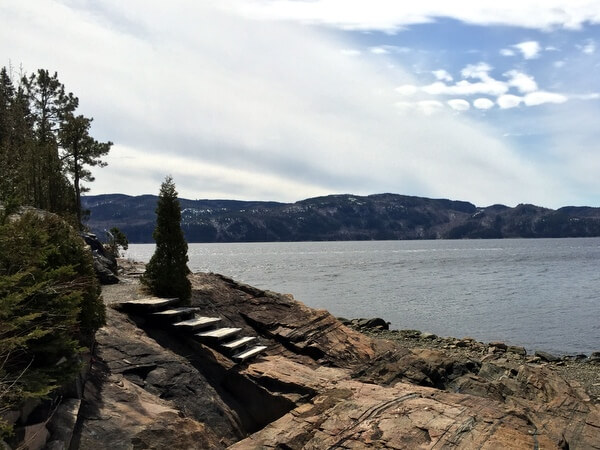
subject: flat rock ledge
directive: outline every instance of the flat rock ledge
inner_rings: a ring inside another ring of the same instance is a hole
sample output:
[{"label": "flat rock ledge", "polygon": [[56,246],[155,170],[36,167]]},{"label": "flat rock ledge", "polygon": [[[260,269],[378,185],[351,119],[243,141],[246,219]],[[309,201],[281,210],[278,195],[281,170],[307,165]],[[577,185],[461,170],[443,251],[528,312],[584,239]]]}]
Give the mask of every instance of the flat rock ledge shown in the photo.
[{"label": "flat rock ledge", "polygon": [[[259,290],[217,274],[192,274],[193,304],[204,315],[221,317],[225,325],[239,327],[269,347],[264,355],[247,363],[237,364],[218,352],[167,329],[109,308],[108,325],[98,333],[91,380],[88,384],[74,439],[79,448],[136,448],[328,449],[333,448],[436,449],[440,448],[479,449],[600,449],[600,404],[576,383],[566,380],[552,364],[529,363],[522,357],[506,357],[506,352],[489,354],[460,353],[447,349],[408,346],[399,341],[368,336],[346,326],[324,310],[310,309],[290,296]],[[103,287],[105,302],[111,303],[144,296],[134,276],[121,283]]]}]

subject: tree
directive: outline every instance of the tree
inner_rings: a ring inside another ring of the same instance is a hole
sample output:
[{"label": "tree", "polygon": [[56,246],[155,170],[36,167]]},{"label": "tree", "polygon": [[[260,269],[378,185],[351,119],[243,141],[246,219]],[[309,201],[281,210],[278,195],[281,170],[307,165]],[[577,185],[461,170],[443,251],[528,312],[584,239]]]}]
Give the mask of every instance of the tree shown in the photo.
[{"label": "tree", "polygon": [[107,165],[100,158],[108,153],[112,145],[110,141],[105,143],[99,142],[89,135],[89,129],[93,119],[87,118],[82,115],[75,116],[69,113],[65,117],[59,132],[60,142],[62,148],[61,159],[67,173],[72,177],[75,195],[77,222],[81,230],[82,222],[81,193],[90,189],[81,185],[82,181],[93,182],[94,178],[89,170],[83,165],[103,167]]},{"label": "tree", "polygon": [[120,256],[120,249],[127,250],[129,242],[125,234],[117,227],[113,227],[106,233],[109,237],[109,241],[107,247],[110,254],[116,258]]},{"label": "tree", "polygon": [[13,203],[20,205],[25,204],[32,204],[32,198],[27,179],[29,172],[26,162],[33,143],[33,127],[29,110],[29,102],[26,94],[21,86],[15,88],[9,72],[4,66],[0,71],[0,201],[6,205]]},{"label": "tree", "polygon": [[79,101],[72,93],[66,93],[64,85],[58,80],[58,76],[56,72],[51,76],[47,69],[39,69],[36,73],[22,77],[22,83],[29,100],[29,106],[32,118],[35,144],[31,149],[33,153],[31,159],[31,183],[33,190],[33,206],[61,214],[71,213],[75,212],[75,197],[71,194],[72,188],[63,170],[59,154],[59,141],[58,136],[61,125],[67,116],[77,108]]},{"label": "tree", "polygon": [[80,372],[81,362],[79,356],[84,346],[90,346],[94,332],[105,323],[105,308],[100,295],[100,289],[93,268],[91,255],[74,229],[58,216],[37,211],[24,213],[18,218],[6,219],[6,213],[1,213],[0,221],[0,440],[2,431],[1,414],[25,399],[45,397],[56,388],[73,379]]},{"label": "tree", "polygon": [[187,266],[188,258],[187,253],[188,247],[181,228],[181,213],[180,206],[172,176],[167,176],[161,185],[156,213],[157,217],[157,223],[153,235],[156,245],[156,250],[146,268],[145,273],[141,279],[142,283],[146,285],[154,295],[165,297],[178,297],[182,300],[188,300],[191,295],[191,284],[187,277],[190,272]]},{"label": "tree", "polygon": [[46,70],[41,69],[30,75],[21,73],[15,80],[12,75],[12,68],[2,67],[0,71],[0,202],[6,205],[26,205],[54,212],[69,220],[74,224],[76,220],[81,228],[81,218],[80,195],[87,190],[81,183],[94,180],[88,167],[107,165],[99,159],[110,150],[111,142],[102,143],[92,138],[89,133],[92,119],[75,114],[79,101],[72,93],[67,93],[56,72],[52,75]]}]

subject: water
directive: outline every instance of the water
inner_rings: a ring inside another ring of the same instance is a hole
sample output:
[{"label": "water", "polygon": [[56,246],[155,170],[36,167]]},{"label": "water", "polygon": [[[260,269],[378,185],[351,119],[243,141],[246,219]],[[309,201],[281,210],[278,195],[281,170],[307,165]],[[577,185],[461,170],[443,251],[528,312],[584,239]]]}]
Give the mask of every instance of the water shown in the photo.
[{"label": "water", "polygon": [[[526,347],[530,351],[538,349],[561,354],[600,352],[600,238],[585,239],[547,239],[432,241],[401,241],[189,244],[190,270],[220,273],[260,288],[290,294],[311,307],[328,309],[333,315],[348,317],[381,317],[390,322],[392,328],[428,331],[443,336],[470,336],[485,342],[496,340]],[[154,251],[154,244],[131,244],[126,256],[147,262]]]}]

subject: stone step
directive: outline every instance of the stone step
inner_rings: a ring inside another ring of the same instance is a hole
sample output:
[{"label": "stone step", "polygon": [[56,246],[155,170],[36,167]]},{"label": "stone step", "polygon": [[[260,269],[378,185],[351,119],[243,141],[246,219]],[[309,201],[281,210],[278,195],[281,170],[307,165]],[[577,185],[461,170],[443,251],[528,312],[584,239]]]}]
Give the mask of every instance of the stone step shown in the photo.
[{"label": "stone step", "polygon": [[221,341],[226,339],[231,338],[238,334],[241,330],[241,328],[220,328],[195,334],[199,338],[203,339]]},{"label": "stone step", "polygon": [[222,345],[220,346],[229,351],[232,351],[240,349],[244,347],[249,343],[256,340],[258,338],[254,337],[246,336],[244,337],[243,337],[227,343],[221,344]]},{"label": "stone step", "polygon": [[237,354],[232,357],[235,361],[241,362],[250,358],[257,355],[262,352],[268,347],[260,344],[249,349]]},{"label": "stone step", "polygon": [[191,307],[177,307],[179,308],[170,309],[156,312],[151,315],[154,317],[161,318],[176,318],[183,315],[192,315],[199,309]]},{"label": "stone step", "polygon": [[145,298],[120,302],[119,305],[125,309],[129,309],[148,313],[162,310],[170,306],[173,306],[180,302],[178,298],[169,298],[149,297]]},{"label": "stone step", "polygon": [[191,319],[178,322],[173,324],[176,327],[193,330],[197,329],[206,328],[213,326],[220,322],[221,320],[220,318],[199,316],[201,317],[195,317]]}]

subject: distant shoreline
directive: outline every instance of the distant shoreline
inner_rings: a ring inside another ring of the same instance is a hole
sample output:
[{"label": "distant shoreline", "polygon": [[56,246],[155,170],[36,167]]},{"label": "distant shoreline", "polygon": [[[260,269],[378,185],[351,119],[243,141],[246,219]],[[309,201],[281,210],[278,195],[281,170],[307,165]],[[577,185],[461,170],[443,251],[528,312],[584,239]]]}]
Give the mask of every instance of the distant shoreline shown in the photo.
[{"label": "distant shoreline", "polygon": [[[182,228],[189,243],[233,242],[284,242],[461,239],[591,237],[600,237],[600,208],[567,206],[556,210],[522,203],[513,208],[503,205],[480,207],[468,202],[391,194],[379,194],[364,196],[345,194],[312,198],[293,203],[223,200],[197,200],[179,199],[182,213]],[[155,222],[156,196],[148,195],[134,197],[119,194],[87,196],[83,199],[83,207],[91,212],[87,225],[101,238],[102,231],[116,227],[124,232],[132,243],[151,243]]]}]

